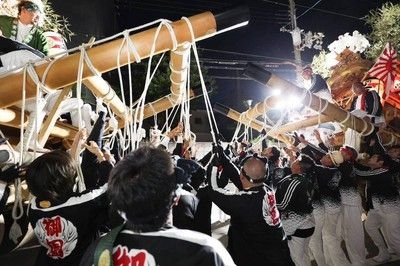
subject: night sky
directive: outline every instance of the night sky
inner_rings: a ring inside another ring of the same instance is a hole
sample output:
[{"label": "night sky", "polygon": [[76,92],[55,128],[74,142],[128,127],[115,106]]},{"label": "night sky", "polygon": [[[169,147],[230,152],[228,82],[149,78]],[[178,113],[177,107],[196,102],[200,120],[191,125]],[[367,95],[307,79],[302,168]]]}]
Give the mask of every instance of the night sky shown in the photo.
[{"label": "night sky", "polygon": [[[208,10],[217,13],[235,6],[244,4],[250,7],[250,25],[198,42],[202,59],[224,59],[229,61],[230,65],[219,65],[209,71],[215,75],[222,95],[218,95],[218,100],[223,102],[232,96],[229,92],[239,87],[241,91],[241,97],[255,100],[264,99],[265,91],[252,81],[243,80],[242,71],[244,61],[249,61],[266,64],[277,63],[294,59],[292,41],[290,33],[279,31],[283,27],[290,29],[289,18],[289,0],[268,1],[264,0],[240,1],[195,0],[184,1],[154,0],[156,1],[130,1],[119,11],[119,28],[130,28],[160,18],[176,20],[183,16],[190,16]],[[357,0],[325,0],[319,1],[299,0],[295,2],[298,27],[306,31],[321,32],[325,33],[323,48],[335,40],[339,35],[356,30],[366,34],[369,30],[362,19],[370,10],[381,6],[385,1]],[[278,75],[290,79],[294,77],[293,67],[286,65],[278,65],[276,70]],[[307,48],[302,54],[303,63],[309,63],[317,50]],[[244,108],[241,103],[233,103],[234,108]]]}]

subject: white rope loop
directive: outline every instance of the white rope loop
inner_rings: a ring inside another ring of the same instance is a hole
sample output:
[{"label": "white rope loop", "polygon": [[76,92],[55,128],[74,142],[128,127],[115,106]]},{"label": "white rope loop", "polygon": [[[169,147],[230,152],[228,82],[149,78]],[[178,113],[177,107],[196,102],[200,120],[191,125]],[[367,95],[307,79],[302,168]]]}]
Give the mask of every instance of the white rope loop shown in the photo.
[{"label": "white rope loop", "polygon": [[130,31],[126,30],[124,32],[123,30],[124,41],[126,41],[129,48],[132,52],[134,56],[135,60],[137,63],[141,62],[141,58],[136,47],[133,42],[131,38],[130,37]]},{"label": "white rope loop", "polygon": [[[219,132],[215,117],[213,113],[211,104],[206,87],[202,73],[198,55],[197,50],[197,46],[196,46],[194,33],[192,25],[190,21],[187,17],[182,17],[182,18],[186,23],[191,34],[191,41],[194,54],[196,61],[197,66],[200,80],[202,89],[203,97],[204,97],[207,114],[211,131],[212,138],[214,143],[218,142],[217,141],[216,136],[217,133],[219,136]],[[215,130],[216,132],[213,131]]]},{"label": "white rope loop", "polygon": [[346,118],[338,123],[342,124],[347,123],[347,122],[350,118],[351,116],[350,112],[347,112],[346,117]]}]

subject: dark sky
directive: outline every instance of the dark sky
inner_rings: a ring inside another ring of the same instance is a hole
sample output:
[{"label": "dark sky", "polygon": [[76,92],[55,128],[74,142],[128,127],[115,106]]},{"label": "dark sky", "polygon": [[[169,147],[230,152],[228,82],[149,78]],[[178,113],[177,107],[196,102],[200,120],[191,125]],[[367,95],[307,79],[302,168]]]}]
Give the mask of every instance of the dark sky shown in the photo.
[{"label": "dark sky", "polygon": [[[251,19],[249,26],[211,38],[198,44],[206,48],[244,53],[249,53],[272,58],[293,58],[290,34],[280,31],[281,27],[290,22],[288,14],[289,6],[289,0],[277,0],[273,1],[265,0],[239,1],[195,0],[186,1],[172,0],[134,1],[130,0],[127,8],[120,11],[120,26],[128,28],[134,26],[160,18],[175,20],[183,16],[189,16],[209,10],[216,13],[233,6],[244,4],[249,6]],[[367,30],[361,18],[367,14],[369,10],[379,7],[386,1],[360,0],[295,0],[298,26],[306,31],[321,32],[326,33],[325,44],[329,44],[341,34],[358,29],[362,32]],[[309,52],[305,57],[306,61],[311,59]],[[291,28],[288,24],[286,28]]]},{"label": "dark sky", "polygon": [[[197,44],[200,49],[202,59],[210,59],[223,58],[231,61],[229,65],[216,65],[210,72],[220,80],[222,76],[233,78],[242,78],[241,71],[235,69],[244,67],[237,62],[248,61],[270,63],[278,63],[288,59],[293,61],[294,57],[292,41],[290,33],[279,31],[284,26],[290,30],[289,15],[289,0],[222,1],[212,0],[187,0],[183,1],[177,0],[154,0],[152,1],[127,1],[127,5],[122,8],[119,13],[119,28],[130,28],[160,18],[176,20],[184,16],[189,16],[209,10],[214,13],[218,13],[225,9],[243,4],[248,5],[250,9],[250,22],[248,26],[224,33],[202,41]],[[298,27],[306,31],[321,32],[325,34],[323,49],[340,35],[357,30],[365,34],[369,30],[362,19],[370,10],[381,6],[385,1],[359,0],[295,0]],[[244,86],[244,91],[248,90],[248,81],[224,78],[222,85],[228,87]],[[287,65],[277,67],[276,72],[287,78],[293,77],[293,68]],[[311,62],[313,54],[318,53],[316,49],[307,49],[301,54],[304,62]],[[232,70],[222,70],[217,68],[228,68]],[[249,86],[258,86],[251,82]]]}]

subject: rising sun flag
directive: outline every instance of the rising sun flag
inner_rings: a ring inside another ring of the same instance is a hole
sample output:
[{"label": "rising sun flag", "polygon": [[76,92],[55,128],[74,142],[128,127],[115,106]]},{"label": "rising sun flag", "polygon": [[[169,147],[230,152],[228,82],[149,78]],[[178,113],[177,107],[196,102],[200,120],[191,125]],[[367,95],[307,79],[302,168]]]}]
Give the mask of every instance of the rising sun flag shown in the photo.
[{"label": "rising sun flag", "polygon": [[397,53],[394,47],[389,43],[387,43],[384,49],[374,65],[368,72],[369,76],[379,79],[384,82],[385,86],[385,90],[383,94],[383,98],[386,99],[388,98],[396,76],[398,74],[400,74],[400,65],[397,59]]}]

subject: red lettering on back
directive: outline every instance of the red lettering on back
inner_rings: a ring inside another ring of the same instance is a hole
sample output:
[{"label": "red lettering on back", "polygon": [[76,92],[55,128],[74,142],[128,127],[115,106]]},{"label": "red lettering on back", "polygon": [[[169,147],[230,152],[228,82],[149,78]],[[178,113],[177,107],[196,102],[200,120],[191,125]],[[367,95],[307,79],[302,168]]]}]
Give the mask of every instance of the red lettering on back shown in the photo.
[{"label": "red lettering on back", "polygon": [[146,266],[146,253],[142,251],[133,256],[129,254],[127,249],[125,248],[118,247],[113,254],[113,261],[115,266]]},{"label": "red lettering on back", "polygon": [[61,233],[62,231],[61,220],[59,216],[54,217],[56,218],[45,218],[44,217],[43,222],[45,229],[47,237],[48,236],[54,236],[58,237]]},{"label": "red lettering on back", "polygon": [[273,225],[276,225],[280,223],[280,220],[279,213],[276,206],[276,199],[274,193],[268,192],[267,191],[268,204],[269,208],[268,209],[272,222]]},{"label": "red lettering on back", "polygon": [[48,251],[48,255],[52,257],[58,257],[63,258],[64,256],[63,248],[64,242],[61,240],[54,240],[50,241],[46,239],[47,245],[49,246],[50,250]]}]

